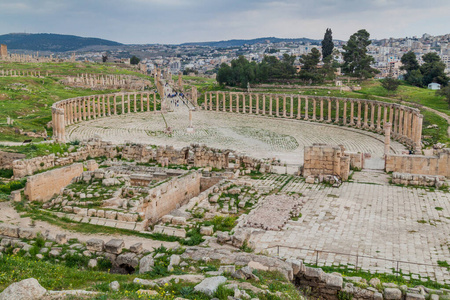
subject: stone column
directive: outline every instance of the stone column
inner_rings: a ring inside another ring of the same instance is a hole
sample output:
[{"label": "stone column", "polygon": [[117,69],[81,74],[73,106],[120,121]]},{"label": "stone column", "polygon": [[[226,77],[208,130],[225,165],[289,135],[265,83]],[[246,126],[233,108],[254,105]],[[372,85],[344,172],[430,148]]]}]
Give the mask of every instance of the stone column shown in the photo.
[{"label": "stone column", "polygon": [[245,115],[246,111],[246,95],[244,92],[242,95],[243,100],[242,98],[242,111]]},{"label": "stone column", "polygon": [[290,99],[290,118],[293,118],[294,102],[293,96],[291,94]]},{"label": "stone column", "polygon": [[272,116],[273,114],[272,109],[273,111],[273,97],[274,96],[270,95],[269,106],[269,115]]},{"label": "stone column", "polygon": [[125,94],[122,93],[122,112],[120,113],[125,114]]},{"label": "stone column", "polygon": [[335,119],[334,123],[335,121],[335,123],[339,123],[340,113],[339,105],[340,105],[339,99],[335,98],[334,99],[334,100],[336,104]]},{"label": "stone column", "polygon": [[223,103],[222,111],[225,112],[226,112],[226,95],[228,95],[222,92],[222,103],[223,101],[222,105]]},{"label": "stone column", "polygon": [[387,105],[384,105],[384,123],[382,124],[386,124],[388,121],[388,110]]},{"label": "stone column", "polygon": [[212,111],[213,107],[213,100],[212,98],[213,96],[211,91],[209,94],[209,110]]},{"label": "stone column", "polygon": [[384,124],[385,142],[384,152],[385,158],[389,153],[390,147],[390,143],[391,125],[392,127],[391,123],[388,122]]},{"label": "stone column", "polygon": [[140,112],[143,112],[144,110],[144,95],[142,92],[140,95]]},{"label": "stone column", "polygon": [[[110,96],[112,96],[108,94],[107,97],[107,103],[108,111],[107,109],[108,113],[108,116],[111,116],[111,111]],[[142,98],[142,95],[141,96]]]},{"label": "stone column", "polygon": [[286,95],[283,95],[283,116],[285,119],[287,115],[286,110],[287,109],[286,104]]},{"label": "stone column", "polygon": [[101,96],[98,96],[97,106],[98,116],[100,117],[102,116],[101,105]]},{"label": "stone column", "polygon": [[278,118],[280,114],[279,113],[280,108],[279,97],[277,96],[275,96],[276,106],[276,115]]},{"label": "stone column", "polygon": [[128,92],[127,97],[127,113],[130,113],[131,111],[131,104],[130,95]]},{"label": "stone column", "polygon": [[381,130],[381,106],[382,105],[378,104],[377,120],[377,128],[376,128],[379,133]]},{"label": "stone column", "polygon": [[297,96],[297,119],[301,119],[301,96]]},{"label": "stone column", "polygon": [[65,137],[65,127],[66,125],[64,121],[64,111],[62,110],[58,110],[59,117],[60,121],[58,122],[59,126],[59,138],[60,142],[64,143],[66,142]]},{"label": "stone column", "polygon": [[232,110],[233,102],[233,93],[230,93],[230,103],[229,112],[230,112],[234,111]]},{"label": "stone column", "polygon": [[250,92],[250,94],[248,94],[249,98],[249,114],[252,114],[253,112],[253,108],[252,103],[253,101],[252,100],[253,96]]},{"label": "stone column", "polygon": [[395,136],[398,136],[398,125],[399,111],[397,106],[394,106],[394,129],[393,131]]},{"label": "stone column", "polygon": [[55,140],[57,140],[58,131],[57,126],[56,108],[54,107],[52,107],[52,121],[53,133],[53,137],[51,137]]},{"label": "stone column", "polygon": [[423,119],[423,115],[419,114],[418,113],[417,117],[415,129],[416,135],[415,133],[414,140],[414,150],[417,155],[420,155],[421,153],[421,139],[422,133]]},{"label": "stone column", "polygon": [[205,92],[205,96],[204,103],[205,110],[208,110],[208,97],[207,92]]},{"label": "stone column", "polygon": [[305,115],[304,120],[308,120],[309,118],[309,112],[308,103],[309,101],[308,97],[305,97]]},{"label": "stone column", "polygon": [[374,103],[371,103],[371,114],[370,129],[373,130],[374,130],[375,126],[374,122],[375,118],[375,107]]},{"label": "stone column", "polygon": [[216,91],[216,112],[220,111],[219,110],[219,99],[220,101],[219,96],[219,92]]},{"label": "stone column", "polygon": [[324,99],[322,98],[320,98],[320,117],[319,121],[322,121],[320,122],[324,121]]},{"label": "stone column", "polygon": [[114,115],[117,115],[117,96],[118,95],[114,94],[113,103],[114,107],[113,105],[113,109]]},{"label": "stone column", "polygon": [[83,113],[83,120],[86,120],[87,119],[87,115],[86,108],[87,104],[86,97],[83,97],[82,107]]},{"label": "stone column", "polygon": [[332,122],[331,116],[332,114],[332,109],[331,100],[328,96],[328,118],[327,122],[330,123]]},{"label": "stone column", "polygon": [[366,100],[364,103],[364,114],[363,127],[364,129],[368,129],[369,125],[368,127],[368,104]]},{"label": "stone column", "polygon": [[266,113],[266,96],[264,93],[263,98],[263,115],[267,114]]},{"label": "stone column", "polygon": [[153,93],[153,111],[157,111],[157,97],[156,93]]},{"label": "stone column", "polygon": [[399,136],[402,137],[403,135],[403,115],[404,113],[402,108],[400,108],[399,113]]},{"label": "stone column", "polygon": [[354,126],[355,125],[354,120],[354,102],[355,101],[351,100],[350,110],[351,109],[350,115],[350,119],[351,119],[349,124],[350,126]]},{"label": "stone column", "polygon": [[256,114],[259,114],[259,94],[256,94]]},{"label": "stone column", "polygon": [[136,114],[137,110],[137,93],[134,93],[134,97],[133,101],[134,105],[134,111]]},{"label": "stone column", "polygon": [[316,98],[313,98],[313,116],[312,120],[315,121],[316,121],[316,105],[317,107],[316,102]]},{"label": "stone column", "polygon": [[358,108],[357,123],[357,127],[360,128],[361,128],[361,120],[362,116],[361,111],[361,102],[360,100],[356,100],[358,101]]},{"label": "stone column", "polygon": [[343,115],[343,124],[346,125],[347,123],[347,100],[344,99],[343,102],[344,102]]},{"label": "stone column", "polygon": [[90,120],[92,118],[91,113],[91,98],[89,95],[87,98],[87,118]]},{"label": "stone column", "polygon": [[[106,111],[106,106],[105,95],[103,95],[102,98],[102,102],[103,108],[102,106],[103,112],[103,117],[107,116],[106,115],[107,109]],[[136,95],[135,96],[136,98]]]},{"label": "stone column", "polygon": [[96,119],[97,115],[96,113],[97,109],[96,98],[94,95],[92,98],[92,109],[93,119]]}]

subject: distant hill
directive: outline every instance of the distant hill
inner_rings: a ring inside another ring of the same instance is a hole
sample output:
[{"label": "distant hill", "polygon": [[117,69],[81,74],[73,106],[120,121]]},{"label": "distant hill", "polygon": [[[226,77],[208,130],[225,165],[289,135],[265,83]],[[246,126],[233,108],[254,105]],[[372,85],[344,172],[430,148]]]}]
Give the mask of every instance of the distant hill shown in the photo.
[{"label": "distant hill", "polygon": [[123,44],[112,41],[96,38],[88,38],[70,35],[50,34],[37,34],[11,33],[13,34],[0,35],[0,43],[8,45],[8,49],[15,50],[47,51],[56,52],[74,51],[81,48],[92,46],[119,46]]},{"label": "distant hill", "polygon": [[295,39],[283,38],[267,37],[265,38],[261,38],[246,40],[240,40],[236,39],[224,41],[206,42],[194,42],[181,44],[181,45],[192,46],[196,45],[199,46],[206,46],[223,48],[230,47],[239,47],[245,45],[245,44],[250,45],[261,43],[265,43],[266,41],[270,41],[271,43],[290,42],[301,42],[314,44],[318,44],[322,41],[313,39],[303,38],[297,38]]}]

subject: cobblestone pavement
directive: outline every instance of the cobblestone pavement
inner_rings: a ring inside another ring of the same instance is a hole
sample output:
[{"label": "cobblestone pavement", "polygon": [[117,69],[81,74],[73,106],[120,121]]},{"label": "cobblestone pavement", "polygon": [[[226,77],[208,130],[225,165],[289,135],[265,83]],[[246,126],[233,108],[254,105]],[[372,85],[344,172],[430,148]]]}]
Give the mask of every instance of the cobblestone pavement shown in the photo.
[{"label": "cobblestone pavement", "polygon": [[[238,150],[258,158],[277,158],[286,163],[300,165],[303,161],[304,147],[316,143],[324,143],[334,145],[343,144],[348,151],[371,153],[375,156],[382,156],[384,149],[383,137],[375,133],[338,126],[302,121],[229,113],[205,111],[194,111],[193,116],[193,123],[196,133],[187,133],[186,129],[189,124],[187,108],[183,106],[177,108],[172,112],[164,114],[165,119],[174,132],[171,137],[164,135],[165,123],[160,113],[141,113],[103,118],[84,122],[71,126],[67,131],[69,140],[81,140],[97,136],[105,140],[122,143],[127,141],[159,145],[172,145],[176,147],[181,147],[194,143],[204,143],[211,147]],[[405,149],[401,144],[393,141],[391,145],[393,153],[399,153]]]},{"label": "cobblestone pavement", "polygon": [[[346,182],[339,189],[322,185],[307,184],[299,178],[277,175],[269,175],[263,180],[258,180],[255,187],[267,190],[285,185],[282,192],[301,193],[305,202],[301,211],[302,217],[297,221],[289,221],[285,229],[281,231],[264,231],[252,235],[251,241],[256,245],[256,252],[266,252],[284,257],[297,257],[313,264],[318,257],[319,265],[356,265],[357,256],[366,256],[394,260],[394,262],[358,257],[358,267],[375,272],[392,272],[392,268],[397,269],[397,260],[408,262],[437,265],[438,261],[450,261],[450,194],[442,191],[427,191],[423,189],[401,187],[388,184],[387,174],[373,172],[357,172],[353,178],[354,182]],[[446,268],[400,263],[398,267],[406,274],[411,273],[413,277],[427,276],[440,282],[450,283],[450,272]],[[314,250],[334,252],[343,254],[321,253],[317,254]],[[311,249],[312,251],[298,249]],[[355,256],[342,255],[350,254]]]}]

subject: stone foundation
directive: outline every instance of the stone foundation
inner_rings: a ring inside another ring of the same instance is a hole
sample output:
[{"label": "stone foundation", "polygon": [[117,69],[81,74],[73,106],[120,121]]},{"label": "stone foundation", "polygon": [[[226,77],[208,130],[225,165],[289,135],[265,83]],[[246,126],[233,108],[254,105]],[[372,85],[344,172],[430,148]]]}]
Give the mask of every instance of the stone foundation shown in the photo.
[{"label": "stone foundation", "polygon": [[45,202],[51,199],[55,194],[59,194],[62,188],[66,187],[73,179],[79,176],[83,173],[83,165],[80,163],[78,163],[73,165],[53,170],[40,174],[29,177],[26,184],[24,193],[30,201],[38,201]]},{"label": "stone foundation", "polygon": [[443,149],[435,156],[407,155],[387,155],[385,168],[386,172],[393,172],[414,174],[427,175],[435,175],[444,176],[450,179],[450,149],[449,148]]},{"label": "stone foundation", "polygon": [[414,174],[400,173],[394,172],[392,175],[392,183],[395,184],[409,185],[416,186],[420,186],[435,187],[439,188],[447,185],[446,182],[445,177],[443,176],[424,175]]},{"label": "stone foundation", "polygon": [[345,155],[343,149],[337,146],[332,146],[321,144],[314,144],[313,146],[305,147],[305,158],[303,168],[303,176],[307,177],[311,176],[315,177],[333,175],[340,176],[343,181],[347,180],[350,172],[350,157]]}]

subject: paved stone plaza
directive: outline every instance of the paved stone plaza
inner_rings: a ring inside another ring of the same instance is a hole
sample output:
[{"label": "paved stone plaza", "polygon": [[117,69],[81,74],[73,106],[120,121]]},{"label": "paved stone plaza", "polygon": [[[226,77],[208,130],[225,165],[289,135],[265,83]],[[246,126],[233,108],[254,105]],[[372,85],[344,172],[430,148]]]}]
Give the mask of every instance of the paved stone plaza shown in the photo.
[{"label": "paved stone plaza", "polygon": [[[263,231],[252,235],[251,241],[256,245],[256,252],[268,252],[276,255],[280,244],[279,253],[281,257],[297,257],[312,263],[316,262],[316,250],[327,251],[355,255],[350,257],[345,255],[320,253],[318,257],[319,265],[356,265],[356,255],[362,255],[379,258],[436,265],[439,260],[444,261],[450,259],[450,207],[449,194],[441,191],[427,191],[423,189],[401,187],[388,184],[387,175],[383,173],[357,172],[353,177],[354,182],[346,182],[339,189],[322,185],[307,184],[299,178],[277,175],[269,175],[263,180],[258,180],[255,186],[267,190],[282,186],[291,178],[281,191],[300,193],[305,201],[301,210],[302,216],[298,221],[289,221],[283,231]],[[400,263],[399,268],[405,273],[420,274],[442,282],[450,283],[450,272],[445,268]],[[392,272],[391,268],[397,268],[397,262],[393,262],[358,257],[358,266],[376,272]],[[294,249],[293,248],[310,249],[314,251]]]},{"label": "paved stone plaza", "polygon": [[[172,145],[176,147],[181,147],[196,143],[204,143],[211,147],[238,150],[257,158],[276,158],[286,163],[297,165],[302,164],[304,147],[316,143],[323,143],[333,145],[343,144],[347,151],[371,153],[375,156],[382,156],[384,149],[384,141],[382,136],[374,133],[350,128],[304,121],[252,116],[233,113],[202,111],[194,111],[193,116],[193,123],[196,133],[187,133],[185,129],[189,126],[188,111],[186,107],[179,107],[173,112],[163,114],[169,126],[173,131],[173,135],[169,136],[164,133],[165,124],[161,113],[140,113],[121,116],[115,116],[83,122],[69,127],[68,131],[68,140],[81,140],[93,137],[100,137],[104,140],[117,143],[134,142],[159,145]],[[393,141],[391,147],[393,153],[399,153],[405,149],[403,145]]]}]

